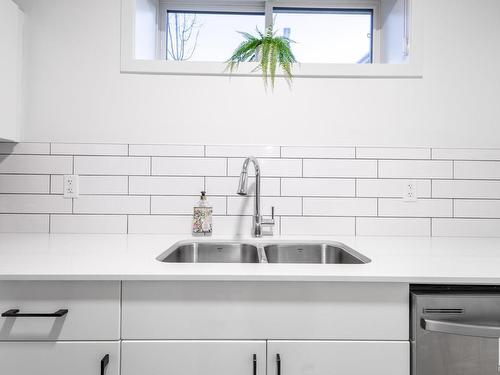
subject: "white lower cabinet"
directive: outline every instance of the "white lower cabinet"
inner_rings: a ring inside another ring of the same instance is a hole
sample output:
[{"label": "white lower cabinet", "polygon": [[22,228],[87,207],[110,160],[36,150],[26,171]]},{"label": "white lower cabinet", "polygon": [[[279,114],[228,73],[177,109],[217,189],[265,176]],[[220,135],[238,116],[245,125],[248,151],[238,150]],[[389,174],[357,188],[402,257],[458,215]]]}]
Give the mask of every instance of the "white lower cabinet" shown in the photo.
[{"label": "white lower cabinet", "polygon": [[170,341],[122,341],[122,375],[158,375],[162,374],[181,375],[266,375],[266,341],[200,341],[196,340],[186,341],[168,340]]},{"label": "white lower cabinet", "polygon": [[409,342],[371,341],[268,341],[267,354],[268,365],[267,367],[268,375],[400,375],[409,375]]},{"label": "white lower cabinet", "polygon": [[15,342],[0,342],[0,374],[25,375],[119,375],[120,357],[120,342],[26,342],[19,341]]}]

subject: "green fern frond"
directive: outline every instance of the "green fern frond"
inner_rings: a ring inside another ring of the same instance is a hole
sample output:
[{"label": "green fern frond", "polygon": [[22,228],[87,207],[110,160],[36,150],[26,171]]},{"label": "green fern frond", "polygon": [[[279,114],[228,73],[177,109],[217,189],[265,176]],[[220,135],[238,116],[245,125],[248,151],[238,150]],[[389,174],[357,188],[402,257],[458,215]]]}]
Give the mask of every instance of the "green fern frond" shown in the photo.
[{"label": "green fern frond", "polygon": [[226,61],[227,65],[226,69],[231,73],[237,70],[241,62],[248,62],[257,61],[258,64],[254,71],[259,70],[261,71],[265,87],[267,87],[270,81],[272,89],[274,89],[276,74],[278,67],[283,71],[286,82],[291,85],[293,77],[292,68],[297,61],[292,51],[291,46],[292,41],[284,36],[277,37],[272,25],[262,32],[257,27],[257,35],[253,35],[245,32],[239,32],[245,40],[237,47],[230,58]]}]

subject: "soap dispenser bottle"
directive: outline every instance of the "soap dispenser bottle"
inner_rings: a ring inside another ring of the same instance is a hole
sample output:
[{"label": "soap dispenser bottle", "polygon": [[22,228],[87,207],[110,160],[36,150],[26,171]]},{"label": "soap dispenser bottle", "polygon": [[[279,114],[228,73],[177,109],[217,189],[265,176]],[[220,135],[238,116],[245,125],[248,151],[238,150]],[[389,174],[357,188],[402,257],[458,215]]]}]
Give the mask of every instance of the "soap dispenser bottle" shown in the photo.
[{"label": "soap dispenser bottle", "polygon": [[193,235],[211,236],[212,232],[212,218],[213,208],[209,205],[205,191],[202,190],[200,200],[197,206],[194,207],[193,216],[193,225],[192,229]]}]

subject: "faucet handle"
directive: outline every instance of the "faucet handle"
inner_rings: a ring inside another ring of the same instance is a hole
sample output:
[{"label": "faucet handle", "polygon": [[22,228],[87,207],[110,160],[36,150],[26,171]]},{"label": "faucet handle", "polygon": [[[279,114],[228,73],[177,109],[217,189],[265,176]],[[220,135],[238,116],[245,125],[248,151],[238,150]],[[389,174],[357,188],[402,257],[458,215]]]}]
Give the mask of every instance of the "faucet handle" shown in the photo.
[{"label": "faucet handle", "polygon": [[265,225],[270,226],[275,225],[275,208],[273,205],[271,208],[271,219],[263,219],[262,221],[262,225]]}]

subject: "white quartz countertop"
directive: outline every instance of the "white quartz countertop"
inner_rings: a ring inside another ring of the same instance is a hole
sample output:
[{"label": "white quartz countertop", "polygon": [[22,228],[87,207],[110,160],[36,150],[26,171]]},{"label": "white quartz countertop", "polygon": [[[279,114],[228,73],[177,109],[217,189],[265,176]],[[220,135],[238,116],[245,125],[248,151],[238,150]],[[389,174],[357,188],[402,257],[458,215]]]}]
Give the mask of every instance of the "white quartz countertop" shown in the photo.
[{"label": "white quartz countertop", "polygon": [[[470,238],[418,238],[358,237],[274,237],[273,240],[293,240],[299,242],[310,240],[340,241],[370,258],[372,263],[355,265],[301,264],[183,264],[158,262],[155,258],[178,241],[189,240],[189,236],[155,235],[58,235],[36,234],[0,234],[0,280],[225,280],[258,281],[323,281],[432,283],[475,284],[500,284],[500,239]],[[216,237],[211,239],[229,240],[233,237]]]}]

